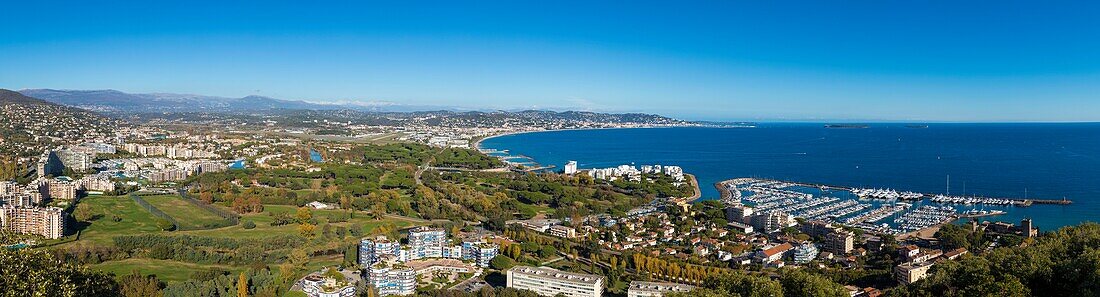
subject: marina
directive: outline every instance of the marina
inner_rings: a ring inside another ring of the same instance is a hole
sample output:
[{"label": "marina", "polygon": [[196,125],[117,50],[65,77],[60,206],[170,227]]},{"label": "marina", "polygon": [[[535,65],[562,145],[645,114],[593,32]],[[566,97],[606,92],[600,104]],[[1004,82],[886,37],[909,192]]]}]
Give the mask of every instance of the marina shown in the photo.
[{"label": "marina", "polygon": [[1071,200],[1042,200],[969,196],[953,196],[886,189],[859,188],[755,178],[737,178],[714,184],[721,194],[721,201],[728,205],[744,205],[752,207],[754,212],[763,214],[774,213],[786,214],[796,218],[827,221],[871,232],[899,235],[928,229],[963,218],[976,218],[1008,214],[1007,208],[1030,206],[1037,203],[1071,204]]}]

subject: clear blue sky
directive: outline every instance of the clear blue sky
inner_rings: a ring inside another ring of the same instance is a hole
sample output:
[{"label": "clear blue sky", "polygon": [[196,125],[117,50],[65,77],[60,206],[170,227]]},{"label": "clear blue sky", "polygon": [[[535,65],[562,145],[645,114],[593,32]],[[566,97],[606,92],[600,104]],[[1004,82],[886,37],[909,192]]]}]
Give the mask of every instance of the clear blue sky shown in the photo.
[{"label": "clear blue sky", "polygon": [[385,101],[406,104],[508,109],[529,107],[651,112],[693,119],[754,120],[1090,121],[1100,121],[1100,4],[1094,1],[777,1],[644,3],[639,1],[603,2],[525,1],[481,1],[459,4],[405,1],[302,4],[261,1],[233,4],[195,1],[161,4],[96,1],[22,1],[5,3],[0,25],[0,88],[116,89],[128,92],[170,92],[239,97],[251,94],[312,101]]}]

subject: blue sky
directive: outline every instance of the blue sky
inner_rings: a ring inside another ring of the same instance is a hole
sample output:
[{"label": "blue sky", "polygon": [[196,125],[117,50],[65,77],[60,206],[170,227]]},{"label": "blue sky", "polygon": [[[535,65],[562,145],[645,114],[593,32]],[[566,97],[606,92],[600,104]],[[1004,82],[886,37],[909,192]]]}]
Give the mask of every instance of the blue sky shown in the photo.
[{"label": "blue sky", "polygon": [[495,109],[538,108],[651,112],[691,119],[732,120],[1096,121],[1100,121],[1100,22],[1100,4],[1086,1],[783,1],[647,2],[487,1],[448,3],[403,1],[306,4],[272,1],[225,3],[196,1],[175,3],[23,1],[5,4],[5,17],[0,19],[0,88],[116,89],[128,92],[173,92],[237,97],[256,94],[278,98],[336,102],[369,101]]}]

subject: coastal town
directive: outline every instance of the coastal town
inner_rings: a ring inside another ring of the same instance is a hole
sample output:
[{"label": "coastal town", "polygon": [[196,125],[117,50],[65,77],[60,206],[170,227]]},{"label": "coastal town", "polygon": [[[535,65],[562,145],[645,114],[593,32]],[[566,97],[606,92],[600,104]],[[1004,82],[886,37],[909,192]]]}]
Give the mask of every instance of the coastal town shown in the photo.
[{"label": "coastal town", "polygon": [[[211,267],[165,283],[164,295],[185,296],[203,282],[240,277],[258,284],[253,288],[236,288],[237,292],[275,292],[308,296],[402,296],[448,291],[474,294],[488,290],[511,290],[545,296],[680,296],[708,288],[707,279],[736,273],[781,280],[797,273],[866,275],[859,279],[823,279],[848,296],[879,296],[895,288],[921,282],[938,267],[972,254],[1031,241],[1040,234],[1031,219],[1008,223],[988,220],[1004,213],[991,207],[1023,207],[1052,201],[946,195],[882,189],[857,188],[755,178],[735,178],[714,184],[721,197],[705,197],[695,176],[677,164],[624,164],[612,167],[583,168],[580,161],[544,165],[481,146],[483,139],[518,133],[572,129],[699,126],[664,120],[634,122],[581,120],[562,123],[559,115],[539,114],[492,117],[443,116],[434,114],[409,117],[407,125],[393,126],[324,120],[294,127],[278,126],[279,120],[229,122],[225,119],[116,125],[102,133],[55,138],[33,156],[15,158],[7,179],[0,184],[0,217],[5,250],[51,250],[92,267],[105,267],[119,274],[146,273],[150,267],[115,264],[136,260]],[[218,267],[254,267],[246,271]]]}]

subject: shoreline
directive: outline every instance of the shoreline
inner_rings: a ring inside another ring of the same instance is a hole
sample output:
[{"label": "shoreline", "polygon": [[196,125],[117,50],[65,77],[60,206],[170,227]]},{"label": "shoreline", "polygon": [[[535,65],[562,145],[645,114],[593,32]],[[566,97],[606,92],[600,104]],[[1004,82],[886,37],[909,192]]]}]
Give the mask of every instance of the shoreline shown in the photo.
[{"label": "shoreline", "polygon": [[[575,131],[598,130],[629,129],[643,129],[666,128],[724,128],[722,127],[714,127],[694,125],[671,125],[667,126],[650,126],[628,127],[608,127],[586,128],[556,129],[533,130],[505,132],[491,135],[477,139],[472,144],[473,149],[481,151],[482,147],[481,146],[483,141],[488,139],[506,136],[525,134],[531,133],[552,132]],[[739,127],[729,127],[732,128],[741,128]]]}]

